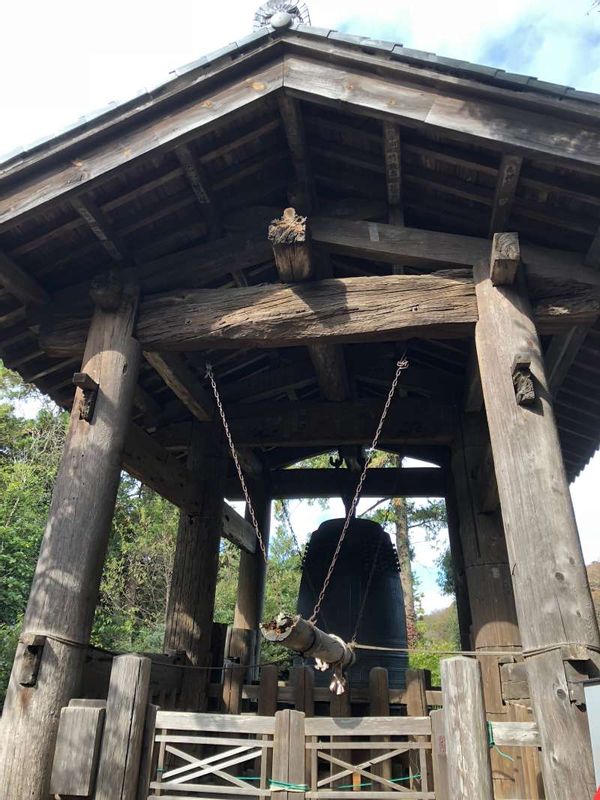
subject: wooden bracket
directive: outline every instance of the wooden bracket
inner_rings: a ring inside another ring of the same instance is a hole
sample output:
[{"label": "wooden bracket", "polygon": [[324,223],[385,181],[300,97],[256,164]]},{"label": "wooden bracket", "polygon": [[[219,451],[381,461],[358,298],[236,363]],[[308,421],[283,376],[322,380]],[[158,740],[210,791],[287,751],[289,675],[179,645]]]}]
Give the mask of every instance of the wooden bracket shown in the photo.
[{"label": "wooden bracket", "polygon": [[106,312],[116,311],[120,306],[123,299],[124,286],[121,275],[114,272],[110,272],[99,276],[93,280],[90,289],[90,295],[94,303],[102,310]]},{"label": "wooden bracket", "polygon": [[40,635],[30,634],[25,634],[20,637],[19,641],[24,647],[19,664],[18,683],[24,687],[32,687],[36,685],[41,662],[44,645],[46,641],[46,637]]},{"label": "wooden bracket", "polygon": [[571,644],[561,648],[561,654],[563,661],[568,688],[570,701],[579,706],[585,705],[585,701],[584,684],[589,680],[597,677],[597,669],[592,658],[592,653],[585,645],[579,644]]},{"label": "wooden bracket", "polygon": [[531,358],[527,355],[516,355],[513,362],[512,369],[512,379],[516,398],[518,405],[532,405],[536,399],[535,390],[533,380],[531,373]]},{"label": "wooden bracket", "polygon": [[496,286],[513,284],[516,278],[518,268],[521,260],[520,251],[519,238],[517,233],[495,233],[493,239],[490,266],[490,275],[492,283]]},{"label": "wooden bracket", "polygon": [[79,412],[80,419],[90,423],[93,417],[97,396],[99,388],[99,384],[95,381],[86,373],[74,373],[73,378],[73,383],[82,390],[82,399]]}]

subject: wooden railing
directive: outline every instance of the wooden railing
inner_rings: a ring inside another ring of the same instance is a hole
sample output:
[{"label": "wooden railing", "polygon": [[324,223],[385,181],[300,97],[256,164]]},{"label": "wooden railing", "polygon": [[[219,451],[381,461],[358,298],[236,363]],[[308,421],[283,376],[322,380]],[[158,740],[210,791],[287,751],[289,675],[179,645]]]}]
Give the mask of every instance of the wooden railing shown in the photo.
[{"label": "wooden railing", "polygon": [[[261,798],[273,795],[279,800],[341,800],[350,792],[360,792],[362,800],[379,800],[399,792],[407,800],[493,800],[490,748],[539,748],[540,740],[534,723],[486,722],[479,663],[469,658],[454,658],[443,662],[443,708],[421,716],[388,716],[318,717],[293,709],[276,710],[275,695],[257,697],[264,710],[271,703],[272,714],[203,714],[159,709],[149,701],[151,666],[149,658],[130,655],[114,658],[107,700],[74,700],[62,710],[50,787],[52,795],[88,797],[98,800],[210,800],[232,800],[236,796]],[[305,703],[313,697],[300,683],[295,687],[297,703],[303,690]],[[381,680],[372,683],[381,688]]]}]

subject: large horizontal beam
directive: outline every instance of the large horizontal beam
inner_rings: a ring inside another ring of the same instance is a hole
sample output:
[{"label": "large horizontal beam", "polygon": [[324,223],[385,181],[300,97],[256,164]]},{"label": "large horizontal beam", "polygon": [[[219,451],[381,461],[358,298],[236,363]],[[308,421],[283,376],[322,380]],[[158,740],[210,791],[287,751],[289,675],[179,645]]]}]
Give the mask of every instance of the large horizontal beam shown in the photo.
[{"label": "large horizontal beam", "polygon": [[[370,444],[381,416],[383,401],[358,401],[337,403],[311,402],[299,402],[242,404],[225,408],[233,439],[236,444],[253,447],[291,446],[308,447],[313,446],[334,447],[345,444]],[[396,398],[392,403],[381,437],[381,445],[406,445],[447,444],[453,440],[455,429],[455,413],[452,405],[420,397],[416,398]],[[155,436],[164,448],[177,448],[189,443],[189,423],[171,425],[157,431]]]},{"label": "large horizontal beam", "polygon": [[[137,426],[131,424],[126,441],[123,456],[123,468],[131,475],[175,505],[190,514],[201,513],[201,508],[198,504],[197,478],[182,464],[170,454],[156,441]],[[252,526],[231,507],[224,503],[223,520],[223,536],[245,551],[252,553],[256,550],[256,538]]]},{"label": "large horizontal beam", "polygon": [[[473,330],[477,315],[473,281],[464,271],[450,271],[439,275],[403,275],[333,279],[293,286],[275,284],[236,288],[178,291],[146,298],[140,305],[136,334],[145,351],[253,347],[273,348],[305,345],[325,340],[329,342],[381,341],[421,334],[429,338],[464,337]],[[82,350],[87,324],[85,320],[61,318],[44,324],[40,344],[51,355],[75,354]]]},{"label": "large horizontal beam", "polygon": [[[247,287],[189,290],[147,297],[140,305],[136,334],[145,351],[192,350],[215,348],[275,348],[319,343],[387,341],[418,336],[429,339],[456,338],[469,335],[478,317],[472,278],[465,270],[450,270],[445,272],[422,275],[393,275],[324,280],[304,285],[262,285]],[[552,333],[577,325],[594,323],[600,308],[600,288],[593,285],[570,285],[549,281],[534,284],[533,301],[535,319],[540,333]],[[51,310],[40,331],[40,346],[51,356],[76,355],[82,352],[89,321],[85,318],[55,317]]]},{"label": "large horizontal beam", "polygon": [[[346,469],[301,469],[276,470],[269,474],[269,493],[273,498],[289,499],[338,497],[352,495],[356,487],[358,475]],[[374,468],[368,470],[361,497],[445,497],[447,492],[446,475],[444,470],[437,468]],[[239,500],[243,498],[238,479],[233,476],[227,483],[226,496],[231,500]]]}]

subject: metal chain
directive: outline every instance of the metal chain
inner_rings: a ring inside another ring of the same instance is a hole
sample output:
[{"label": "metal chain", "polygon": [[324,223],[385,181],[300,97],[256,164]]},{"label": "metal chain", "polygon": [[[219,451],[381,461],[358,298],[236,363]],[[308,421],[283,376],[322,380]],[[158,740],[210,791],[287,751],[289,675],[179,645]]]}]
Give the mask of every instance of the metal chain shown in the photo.
[{"label": "metal chain", "polygon": [[206,363],[206,376],[209,379],[228,442],[233,460],[235,465],[252,523],[265,563],[268,564],[268,557],[266,548],[258,523],[251,498],[246,483],[229,427],[226,419],[225,414],[212,369],[212,365]]},{"label": "metal chain", "polygon": [[349,509],[335,550],[320,593],[309,621],[314,624],[318,615],[335,567],[351,521],[354,515],[360,496],[367,472],[375,451],[394,395],[402,372],[408,368],[409,364],[404,355],[397,363],[397,367],[383,411],[363,468],[352,502]]}]

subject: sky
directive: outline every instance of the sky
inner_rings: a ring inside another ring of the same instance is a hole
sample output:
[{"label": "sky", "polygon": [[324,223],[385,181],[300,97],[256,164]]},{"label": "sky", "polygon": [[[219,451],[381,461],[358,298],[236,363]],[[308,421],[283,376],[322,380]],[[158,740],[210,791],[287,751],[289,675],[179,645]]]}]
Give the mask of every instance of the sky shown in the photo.
[{"label": "sky", "polygon": [[[95,3],[67,0],[22,0],[18,3],[3,3],[0,18],[4,35],[0,55],[0,155],[52,135],[83,115],[168,80],[170,71],[249,33],[259,0],[231,0],[214,4],[203,0],[171,0],[159,3],[149,0],[105,0]],[[593,9],[593,0],[431,0],[427,2],[376,0],[308,0],[312,25],[397,42],[408,47],[493,66],[600,94],[600,13]],[[600,480],[600,458],[598,454],[571,488],[586,562],[600,559],[600,517],[595,506]],[[415,564],[422,586],[426,611],[447,603],[435,585],[435,553],[422,542],[422,532],[414,532],[416,557]],[[341,504],[326,510],[292,503],[292,521],[300,539],[330,515],[341,513]]]}]

